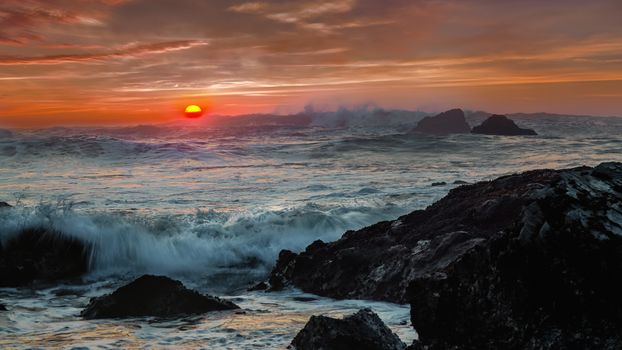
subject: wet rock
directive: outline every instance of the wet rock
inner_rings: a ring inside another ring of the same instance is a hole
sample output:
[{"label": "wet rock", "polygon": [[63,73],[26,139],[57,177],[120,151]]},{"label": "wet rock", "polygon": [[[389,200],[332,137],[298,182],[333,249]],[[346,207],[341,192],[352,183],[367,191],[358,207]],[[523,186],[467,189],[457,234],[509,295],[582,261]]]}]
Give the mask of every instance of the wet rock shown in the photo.
[{"label": "wet rock", "polygon": [[470,133],[471,131],[469,124],[466,121],[464,113],[461,109],[453,109],[431,117],[425,117],[419,122],[413,131],[416,132],[431,134],[440,134],[438,135],[456,133]]},{"label": "wet rock", "polygon": [[219,298],[201,294],[195,291],[185,288],[181,282],[162,276],[144,275],[111,293],[100,297],[92,298],[86,308],[81,312],[81,316],[88,319],[135,317],[145,316],[172,317],[194,314],[200,314],[212,311],[239,309],[239,307],[233,303]]},{"label": "wet rock", "polygon": [[1,201],[0,202],[0,209],[3,208],[7,208],[12,207],[11,205],[5,202]]},{"label": "wet rock", "polygon": [[248,288],[247,291],[264,291],[268,289],[268,284],[264,282],[260,282],[258,283],[252,287]]},{"label": "wet rock", "polygon": [[421,339],[414,348],[441,349],[453,348],[468,349],[614,349],[622,346],[622,282],[622,163],[604,163],[594,168],[584,167],[562,170],[537,170],[455,188],[444,198],[424,210],[418,210],[393,221],[381,222],[358,231],[348,231],[338,241],[316,246],[298,254],[286,253],[271,275],[280,277],[283,286],[296,286],[306,292],[338,298],[377,299],[411,304],[411,320]]},{"label": "wet rock", "polygon": [[492,115],[478,126],[476,126],[472,129],[472,133],[478,134],[495,135],[511,136],[520,135],[538,135],[535,131],[531,129],[524,129],[519,127],[510,119],[503,115]]},{"label": "wet rock", "polygon": [[453,184],[458,185],[463,185],[468,184],[468,182],[461,180],[457,180],[453,182]]},{"label": "wet rock", "polygon": [[433,182],[431,185],[431,186],[436,187],[440,186],[444,186],[448,183],[444,182]]},{"label": "wet rock", "polygon": [[0,242],[0,286],[7,287],[23,286],[36,282],[45,283],[78,278],[88,271],[88,259],[90,247],[79,240],[60,233],[43,229],[27,229]]},{"label": "wet rock", "polygon": [[4,304],[0,303],[0,311],[7,311],[6,306]]},{"label": "wet rock", "polygon": [[292,343],[296,350],[342,350],[346,349],[369,350],[398,350],[405,349],[405,344],[382,322],[378,316],[369,309],[363,309],[352,315],[348,316],[343,319],[336,319],[324,316],[312,316],[303,329],[297,334]]}]

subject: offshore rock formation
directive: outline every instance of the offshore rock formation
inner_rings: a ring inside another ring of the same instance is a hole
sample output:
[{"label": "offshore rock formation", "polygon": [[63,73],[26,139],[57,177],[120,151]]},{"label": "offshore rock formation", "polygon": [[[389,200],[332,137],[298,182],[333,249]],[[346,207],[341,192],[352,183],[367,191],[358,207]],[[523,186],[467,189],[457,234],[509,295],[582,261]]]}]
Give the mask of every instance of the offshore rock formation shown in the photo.
[{"label": "offshore rock formation", "polygon": [[53,231],[42,229],[27,229],[0,242],[0,287],[12,287],[28,285],[34,282],[41,282],[45,283],[77,278],[88,271],[88,265],[89,247],[77,240]]},{"label": "offshore rock formation", "polygon": [[391,222],[381,222],[356,232],[350,231],[334,243],[313,242],[302,254],[282,251],[270,279],[272,288],[293,285],[307,292],[338,298],[366,298],[412,304],[412,322],[421,337],[415,348],[444,349],[456,346],[463,349],[489,349],[618,348],[622,347],[622,259],[622,163],[604,163],[594,168],[585,167],[563,170],[536,170],[452,189],[447,196],[424,210],[419,210]]},{"label": "offshore rock formation", "polygon": [[466,121],[464,112],[460,109],[453,109],[439,114],[433,117],[426,117],[419,121],[417,125],[413,131],[430,134],[440,134],[438,135],[456,133],[470,133],[471,129],[469,125]]},{"label": "offshore rock formation", "polygon": [[234,303],[214,297],[201,294],[195,291],[187,289],[181,282],[162,276],[145,275],[118,289],[114,292],[100,297],[92,298],[86,308],[81,312],[81,316],[88,319],[114,318],[148,316],[171,317],[195,314],[200,314],[212,311],[239,309]]},{"label": "offshore rock formation", "polygon": [[382,322],[378,316],[369,309],[362,309],[356,313],[340,320],[324,316],[312,316],[302,330],[297,334],[292,343],[296,350],[315,350],[319,349],[326,350],[361,349],[362,350],[400,350],[405,349],[406,345]]},{"label": "offshore rock formation", "polygon": [[478,126],[476,126],[472,129],[472,133],[478,134],[495,135],[511,136],[524,135],[538,135],[535,131],[531,129],[524,129],[519,127],[510,119],[503,115],[492,115]]}]

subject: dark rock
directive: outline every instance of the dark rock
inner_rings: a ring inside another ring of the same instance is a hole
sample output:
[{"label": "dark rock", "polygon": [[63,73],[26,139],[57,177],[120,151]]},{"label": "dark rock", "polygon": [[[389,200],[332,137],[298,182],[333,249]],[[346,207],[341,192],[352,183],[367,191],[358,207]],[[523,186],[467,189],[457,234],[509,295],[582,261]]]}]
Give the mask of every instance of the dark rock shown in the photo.
[{"label": "dark rock", "polygon": [[433,117],[426,117],[419,121],[417,125],[413,131],[430,134],[439,134],[464,133],[470,133],[471,131],[469,124],[466,121],[464,113],[461,109],[453,109],[439,114]]},{"label": "dark rock", "polygon": [[538,135],[535,131],[531,129],[524,129],[520,128],[510,119],[503,115],[492,115],[478,126],[476,126],[472,129],[472,133],[478,134],[511,136],[518,135]]},{"label": "dark rock", "polygon": [[430,185],[434,187],[440,186],[444,186],[448,183],[444,182],[434,182]]},{"label": "dark rock", "polygon": [[63,296],[80,296],[84,295],[87,291],[86,289],[66,288],[59,288],[52,291],[52,293],[56,296],[62,297]]},{"label": "dark rock", "polygon": [[27,229],[0,243],[0,286],[7,287],[21,286],[37,282],[47,283],[61,280],[74,279],[79,277],[88,271],[90,247],[78,240],[60,233],[43,229]]},{"label": "dark rock", "polygon": [[297,334],[292,343],[296,350],[344,350],[348,349],[365,350],[400,350],[405,348],[406,346],[380,319],[375,313],[368,309],[363,309],[352,315],[339,320],[324,316],[312,316],[303,329]]},{"label": "dark rock", "polygon": [[195,291],[187,289],[181,282],[162,276],[145,275],[118,289],[114,292],[100,297],[92,298],[86,308],[81,312],[81,316],[88,319],[114,318],[148,316],[171,317],[204,313],[213,311],[239,309],[239,307],[231,302],[214,297],[201,294]]},{"label": "dark rock", "polygon": [[411,320],[421,339],[416,348],[439,349],[537,349],[622,348],[622,254],[622,163],[604,163],[594,168],[583,167],[564,170],[537,170],[455,188],[444,198],[424,210],[416,211],[391,222],[382,222],[360,230],[348,232],[339,240],[300,254],[287,253],[271,275],[280,277],[283,286],[294,285],[306,292],[338,298],[360,298],[412,303]]},{"label": "dark rock", "polygon": [[294,297],[292,298],[294,301],[303,302],[309,302],[316,301],[319,299],[312,297]]},{"label": "dark rock", "polygon": [[7,311],[6,306],[4,304],[0,303],[0,311]]},{"label": "dark rock", "polygon": [[458,185],[463,185],[468,184],[468,182],[460,180],[457,180],[453,182],[453,184]]},{"label": "dark rock", "polygon": [[10,204],[6,203],[7,202],[0,201],[0,208],[6,208],[13,207]]},{"label": "dark rock", "polygon": [[260,282],[258,283],[252,287],[247,289],[247,291],[263,291],[268,289],[268,287],[267,283],[263,282]]}]

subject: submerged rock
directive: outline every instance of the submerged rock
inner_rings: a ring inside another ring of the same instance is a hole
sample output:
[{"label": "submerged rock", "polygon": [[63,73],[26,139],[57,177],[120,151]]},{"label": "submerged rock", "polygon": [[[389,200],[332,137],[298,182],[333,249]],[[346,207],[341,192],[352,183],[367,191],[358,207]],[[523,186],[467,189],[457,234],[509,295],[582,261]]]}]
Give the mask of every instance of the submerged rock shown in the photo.
[{"label": "submerged rock", "polygon": [[393,221],[382,222],[355,232],[349,230],[337,242],[312,244],[302,253],[282,253],[271,277],[271,285],[296,286],[307,292],[338,298],[376,299],[411,304],[411,320],[421,339],[416,347],[434,349],[458,348],[465,349],[521,349],[622,348],[622,239],[622,163],[604,163],[594,168],[584,167],[562,170],[537,170],[455,188],[444,198],[424,210],[418,210]]},{"label": "submerged rock", "polygon": [[464,112],[460,109],[453,109],[431,117],[426,117],[419,121],[417,125],[413,131],[430,134],[439,134],[464,133],[470,133],[471,129],[469,125],[466,121]]},{"label": "submerged rock", "polygon": [[492,115],[478,126],[476,126],[472,129],[472,133],[478,134],[495,135],[511,136],[522,135],[538,135],[533,129],[524,129],[519,127],[510,119],[503,115]]},{"label": "submerged rock", "polygon": [[356,313],[341,319],[336,319],[324,316],[312,316],[302,330],[297,334],[292,343],[296,350],[343,350],[347,349],[368,350],[402,350],[407,346],[382,322],[378,316],[369,309],[362,309]]},{"label": "submerged rock", "polygon": [[239,309],[234,303],[215,297],[201,294],[195,291],[185,288],[181,282],[163,276],[143,275],[132,282],[118,289],[114,292],[100,297],[92,298],[86,308],[81,312],[81,316],[88,319],[114,318],[148,316],[169,317],[206,313],[212,311]]},{"label": "submerged rock", "polygon": [[5,202],[1,201],[0,202],[0,208],[8,208],[12,207],[11,205]]},{"label": "submerged rock", "polygon": [[43,229],[27,229],[1,242],[0,243],[0,286],[7,287],[23,286],[35,282],[42,282],[46,283],[61,280],[77,278],[88,271],[88,259],[90,247],[78,240],[60,233]]}]

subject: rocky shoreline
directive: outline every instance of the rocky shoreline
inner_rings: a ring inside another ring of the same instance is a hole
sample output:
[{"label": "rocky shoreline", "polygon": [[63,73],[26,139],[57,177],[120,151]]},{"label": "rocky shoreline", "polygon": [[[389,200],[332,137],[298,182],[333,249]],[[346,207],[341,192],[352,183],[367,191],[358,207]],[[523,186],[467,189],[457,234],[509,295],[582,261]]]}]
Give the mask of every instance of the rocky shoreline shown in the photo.
[{"label": "rocky shoreline", "polygon": [[584,167],[562,170],[540,170],[502,177],[492,181],[462,186],[453,190],[444,198],[424,210],[419,210],[393,221],[382,222],[360,230],[346,232],[340,240],[330,243],[316,241],[299,254],[283,250],[270,278],[272,290],[294,286],[311,293],[337,298],[357,298],[411,303],[411,322],[421,338],[416,348],[443,349],[456,347],[470,349],[544,349],[587,348],[612,349],[622,347],[622,303],[619,297],[622,287],[619,281],[622,271],[622,163],[604,163],[594,168]]},{"label": "rocky shoreline", "polygon": [[[409,349],[615,349],[622,348],[622,285],[619,281],[622,274],[622,163],[613,163],[559,170],[536,170],[454,188],[442,199],[423,210],[418,210],[392,221],[384,221],[357,231],[348,231],[336,242],[315,241],[302,252],[282,251],[267,284],[259,284],[251,289],[273,291],[295,286],[306,292],[339,299],[367,299],[411,304],[411,323],[420,337]],[[88,271],[90,246],[59,233],[37,228],[30,228],[3,241],[0,247],[0,279],[4,287],[31,286],[78,279]],[[187,289],[180,282],[159,276],[144,276],[108,295],[93,298],[81,315],[87,319],[147,316],[168,317],[239,308],[236,304]],[[342,320],[314,316],[292,343],[298,349],[336,349],[366,343],[369,349],[401,349],[406,346],[389,331],[371,311],[363,310]]]}]

